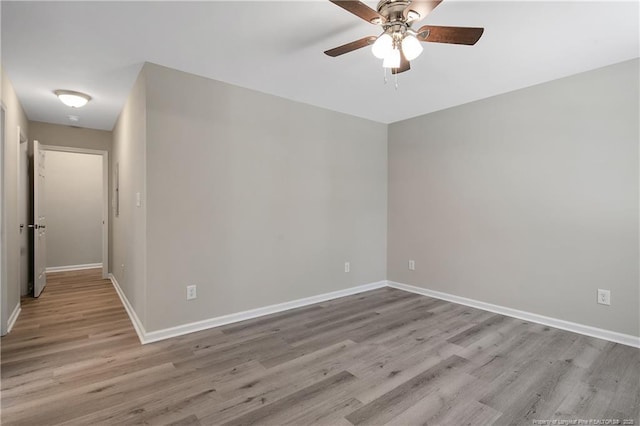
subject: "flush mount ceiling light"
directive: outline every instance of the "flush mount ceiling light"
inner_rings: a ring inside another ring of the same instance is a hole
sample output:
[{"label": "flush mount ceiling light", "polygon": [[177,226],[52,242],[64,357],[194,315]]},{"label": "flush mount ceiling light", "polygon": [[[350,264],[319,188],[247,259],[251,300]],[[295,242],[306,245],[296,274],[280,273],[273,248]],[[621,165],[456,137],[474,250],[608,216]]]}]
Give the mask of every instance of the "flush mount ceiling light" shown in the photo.
[{"label": "flush mount ceiling light", "polygon": [[79,108],[87,104],[91,99],[89,95],[79,92],[67,90],[57,90],[53,92],[59,98],[61,102],[70,107],[75,108]]},{"label": "flush mount ceiling light", "polygon": [[330,0],[331,2],[362,19],[372,24],[382,27],[383,33],[379,36],[369,36],[326,51],[327,56],[336,57],[372,44],[373,56],[383,60],[383,67],[391,69],[392,75],[410,70],[410,61],[415,59],[422,53],[423,49],[421,42],[431,42],[464,45],[474,45],[482,36],[484,29],[475,27],[456,27],[425,25],[417,30],[412,29],[412,24],[425,18],[442,0],[380,0],[375,10],[361,1],[355,0]]}]

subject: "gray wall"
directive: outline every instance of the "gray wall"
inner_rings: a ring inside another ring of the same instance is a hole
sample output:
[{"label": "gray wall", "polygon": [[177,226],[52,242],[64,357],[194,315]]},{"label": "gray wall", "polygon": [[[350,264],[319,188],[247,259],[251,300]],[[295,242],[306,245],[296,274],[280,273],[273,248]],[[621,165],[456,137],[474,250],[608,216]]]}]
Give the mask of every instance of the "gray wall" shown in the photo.
[{"label": "gray wall", "polygon": [[29,121],[29,135],[31,140],[38,140],[41,144],[45,145],[76,148],[97,150],[101,150],[110,152],[112,143],[112,132],[108,131],[75,127],[34,121]]},{"label": "gray wall", "polygon": [[[148,281],[146,330],[150,331],[383,280],[386,275],[386,234],[387,130],[385,125],[318,108],[161,67],[147,63],[143,70],[147,83],[147,229]],[[186,302],[186,287],[189,283],[198,285],[198,299]],[[344,273],[344,261],[351,261],[351,273]]]},{"label": "gray wall", "polygon": [[47,267],[56,267],[102,263],[102,218],[103,214],[102,157],[97,155],[55,151],[46,151],[46,161],[45,211],[47,216]]},{"label": "gray wall", "polygon": [[[29,121],[29,132],[30,140],[38,140],[43,145],[96,150],[108,152],[109,162],[109,176],[113,176],[112,145],[113,134],[109,131],[83,128],[33,121]],[[109,270],[112,272],[114,264],[112,258],[113,234],[111,225],[109,228]],[[112,179],[109,180],[109,194],[113,194]],[[112,211],[112,197],[110,196],[108,201],[109,203],[109,211]]]},{"label": "gray wall", "polygon": [[[639,180],[639,60],[634,60],[393,124],[389,128],[389,183],[388,276],[391,280],[636,336],[640,334],[638,210]],[[596,288],[611,289],[611,306],[596,305]],[[407,259],[416,259],[416,271],[408,271]]]},{"label": "gray wall", "polygon": [[[145,78],[142,72],[134,85],[127,101],[113,129],[111,186],[115,189],[115,167],[119,166],[119,215],[115,216],[115,209],[111,209],[111,225],[112,239],[110,259],[112,272],[140,320],[145,324],[146,307],[146,204],[144,200],[145,188],[146,146],[146,111]],[[141,206],[137,207],[135,201],[137,192],[141,193],[142,201]]]},{"label": "gray wall", "polygon": [[6,333],[9,317],[20,302],[20,242],[19,231],[18,182],[18,152],[19,146],[18,125],[24,135],[28,137],[28,122],[26,116],[13,88],[4,71],[0,68],[1,82],[1,100],[6,112],[5,118],[4,139],[5,144],[3,154],[5,159],[2,180],[2,193],[4,210],[2,216],[2,236],[3,246],[2,251],[3,261],[0,267],[0,333],[4,335]]}]

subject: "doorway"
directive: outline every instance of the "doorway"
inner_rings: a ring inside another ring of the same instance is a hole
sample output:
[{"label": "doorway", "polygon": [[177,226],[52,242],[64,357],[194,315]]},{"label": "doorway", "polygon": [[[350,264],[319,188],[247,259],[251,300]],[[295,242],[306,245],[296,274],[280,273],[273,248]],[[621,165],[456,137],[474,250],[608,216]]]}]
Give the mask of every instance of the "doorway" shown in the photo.
[{"label": "doorway", "polygon": [[108,152],[104,151],[41,145],[46,159],[46,182],[44,197],[47,217],[46,264],[46,272],[56,272],[98,268],[102,268],[102,277],[108,279]]}]

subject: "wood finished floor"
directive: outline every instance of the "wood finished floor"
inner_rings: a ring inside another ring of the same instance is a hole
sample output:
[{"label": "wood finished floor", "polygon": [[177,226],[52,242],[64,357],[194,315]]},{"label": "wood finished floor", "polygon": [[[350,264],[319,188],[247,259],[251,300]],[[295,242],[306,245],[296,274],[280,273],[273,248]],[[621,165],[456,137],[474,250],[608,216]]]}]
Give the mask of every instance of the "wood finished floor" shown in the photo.
[{"label": "wood finished floor", "polygon": [[1,340],[2,425],[29,425],[162,424],[289,425],[399,425],[532,424],[534,419],[628,419],[639,425],[640,395],[640,350],[405,292],[385,288],[143,346],[139,342],[110,281],[101,279],[99,270],[50,274],[48,287],[39,299],[24,298],[22,312],[13,331]]}]

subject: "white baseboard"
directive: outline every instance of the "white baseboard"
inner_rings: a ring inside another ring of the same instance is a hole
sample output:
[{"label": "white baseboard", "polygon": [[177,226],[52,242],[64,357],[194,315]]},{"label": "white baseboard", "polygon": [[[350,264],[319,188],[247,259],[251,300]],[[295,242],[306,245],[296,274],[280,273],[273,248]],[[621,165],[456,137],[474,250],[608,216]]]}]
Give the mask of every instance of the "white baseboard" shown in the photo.
[{"label": "white baseboard", "polygon": [[226,315],[186,324],[161,330],[146,333],[145,338],[143,343],[149,343],[215,327],[268,315],[325,301],[359,293],[385,287],[387,281],[381,281],[350,288],[296,300]]},{"label": "white baseboard", "polygon": [[625,334],[567,321],[536,314],[467,298],[423,288],[391,281],[386,281],[389,287],[443,300],[492,312],[564,330],[634,347],[640,348],[640,337]]},{"label": "white baseboard", "polygon": [[323,294],[296,300],[240,312],[207,319],[151,332],[146,331],[116,280],[111,273],[110,278],[132,322],[142,344],[146,344],[224,325],[255,318],[338,298],[384,287],[387,285],[386,281],[381,281]]},{"label": "white baseboard", "polygon": [[63,272],[81,270],[101,268],[103,267],[103,263],[94,263],[90,264],[72,265],[52,267],[47,267],[45,271],[46,273],[57,272]]},{"label": "white baseboard", "polygon": [[140,341],[144,344],[145,343],[145,335],[146,333],[143,325],[127,298],[116,279],[114,275],[110,273],[109,278],[121,301],[132,323]]},{"label": "white baseboard", "polygon": [[[380,288],[387,286],[393,288],[484,310],[564,330],[634,347],[640,348],[640,337],[625,334],[523,311],[437,291],[391,281],[381,281],[323,294],[296,300],[198,321],[156,331],[147,332],[119,285],[115,277],[111,273],[109,277],[128,314],[142,344],[150,343],[216,327],[259,317],[355,294]],[[19,312],[19,305],[12,316],[14,322]],[[13,326],[10,321],[9,327]]]},{"label": "white baseboard", "polygon": [[21,312],[21,307],[19,302],[8,319],[7,326],[7,333],[9,333],[12,329],[16,322],[18,317]]}]

